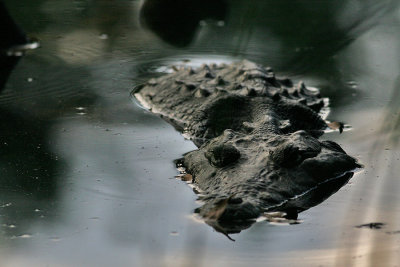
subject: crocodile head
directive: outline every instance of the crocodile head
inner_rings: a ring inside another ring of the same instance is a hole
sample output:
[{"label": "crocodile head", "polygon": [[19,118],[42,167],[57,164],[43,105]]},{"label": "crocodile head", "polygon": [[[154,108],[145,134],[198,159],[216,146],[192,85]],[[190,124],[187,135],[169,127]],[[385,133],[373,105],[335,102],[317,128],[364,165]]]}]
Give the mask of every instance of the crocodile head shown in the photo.
[{"label": "crocodile head", "polygon": [[[315,198],[309,198],[307,194],[312,193],[324,184],[333,179],[344,179],[351,176],[353,170],[359,166],[354,158],[347,155],[336,143],[329,141],[320,141],[303,130],[281,135],[248,135],[230,130],[225,130],[222,135],[205,144],[198,149],[185,155],[183,162],[189,172],[194,177],[194,181],[199,187],[204,205],[196,211],[205,219],[231,222],[255,219],[264,212],[271,211],[282,211],[292,215],[319,203]],[[332,193],[330,187],[319,201],[322,201]]]}]

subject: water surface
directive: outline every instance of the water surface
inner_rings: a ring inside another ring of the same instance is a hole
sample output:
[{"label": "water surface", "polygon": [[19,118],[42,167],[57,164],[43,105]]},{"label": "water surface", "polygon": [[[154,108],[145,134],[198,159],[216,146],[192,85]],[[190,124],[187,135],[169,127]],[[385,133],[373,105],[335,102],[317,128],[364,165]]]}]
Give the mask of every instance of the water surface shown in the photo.
[{"label": "water surface", "polygon": [[[399,104],[400,12],[396,1],[239,1],[223,1],[221,6],[194,1],[188,11],[200,14],[185,17],[190,25],[184,25],[165,10],[162,17],[149,17],[162,25],[161,32],[147,26],[145,17],[140,21],[141,1],[114,0],[110,1],[59,0],[17,1],[6,0],[6,4],[14,18],[28,34],[41,40],[41,48],[28,52],[16,66],[0,96],[1,131],[0,136],[0,266],[327,266],[396,266],[400,260],[400,209],[397,204],[400,200]],[[173,161],[196,147],[166,122],[136,105],[129,94],[134,86],[150,78],[168,71],[173,64],[199,65],[204,62],[229,62],[245,58],[272,67],[278,74],[320,88],[323,96],[330,96],[331,111],[328,119],[343,121],[352,126],[351,131],[328,133],[323,137],[337,142],[351,155],[356,156],[364,166],[342,189],[320,205],[300,214],[301,225],[277,225],[261,222],[233,237],[234,243],[191,215],[198,205],[192,188],[173,177],[178,174]],[[354,226],[379,221],[385,224],[381,229],[358,228]],[[183,34],[168,35],[169,27]]]}]

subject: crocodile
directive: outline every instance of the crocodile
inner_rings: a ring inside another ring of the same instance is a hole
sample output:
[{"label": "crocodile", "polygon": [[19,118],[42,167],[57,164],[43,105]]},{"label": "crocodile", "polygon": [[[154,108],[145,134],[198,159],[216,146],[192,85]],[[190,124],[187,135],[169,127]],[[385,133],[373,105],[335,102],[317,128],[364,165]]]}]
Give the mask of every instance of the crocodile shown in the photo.
[{"label": "crocodile", "polygon": [[[198,190],[203,205],[195,211],[208,221],[241,225],[271,211],[283,211],[290,217],[297,217],[297,213],[314,205],[315,197],[303,197],[324,185],[328,185],[334,181],[343,181],[334,191],[347,182],[352,176],[355,170],[361,166],[356,159],[350,156],[335,142],[318,140],[327,128],[327,122],[321,117],[321,113],[326,107],[327,103],[316,88],[308,87],[302,82],[295,84],[289,78],[277,78],[272,69],[243,59],[243,61],[227,64],[203,64],[199,69],[186,66],[173,67],[173,72],[149,81],[136,87],[133,92],[138,101],[153,112],[159,114],[194,142],[198,149],[185,154],[179,162]],[[332,193],[325,187],[327,192],[316,202],[320,202]]]}]

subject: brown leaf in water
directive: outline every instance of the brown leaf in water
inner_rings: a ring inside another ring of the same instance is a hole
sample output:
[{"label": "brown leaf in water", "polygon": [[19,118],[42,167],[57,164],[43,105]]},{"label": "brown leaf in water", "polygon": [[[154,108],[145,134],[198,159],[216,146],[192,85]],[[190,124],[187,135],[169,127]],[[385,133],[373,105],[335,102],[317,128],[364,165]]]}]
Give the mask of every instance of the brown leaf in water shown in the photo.
[{"label": "brown leaf in water", "polygon": [[206,214],[204,216],[205,219],[208,220],[214,220],[216,221],[221,217],[225,210],[228,205],[229,201],[237,194],[234,194],[230,196],[230,197],[222,199],[216,203],[214,207]]},{"label": "brown leaf in water", "polygon": [[193,178],[191,174],[180,174],[182,175],[178,175],[174,177],[181,179],[182,181],[191,182],[193,181]]},{"label": "brown leaf in water", "polygon": [[230,198],[228,198],[220,200],[206,215],[205,213],[205,218],[209,220],[218,220],[221,216],[225,210],[227,206],[229,199]]},{"label": "brown leaf in water", "polygon": [[345,123],[334,121],[336,122],[333,122],[327,123],[328,127],[332,129],[333,130],[339,130],[340,134],[341,133],[343,132],[344,124]]},{"label": "brown leaf in water", "polygon": [[204,215],[205,219],[210,220],[217,220],[221,217],[225,210],[229,202],[235,195],[236,194],[234,194],[229,197],[224,199],[219,200],[215,205],[208,213]]},{"label": "brown leaf in water", "polygon": [[184,181],[190,181],[190,183],[193,179],[192,175],[190,174],[183,174],[185,175],[181,176],[181,180]]}]

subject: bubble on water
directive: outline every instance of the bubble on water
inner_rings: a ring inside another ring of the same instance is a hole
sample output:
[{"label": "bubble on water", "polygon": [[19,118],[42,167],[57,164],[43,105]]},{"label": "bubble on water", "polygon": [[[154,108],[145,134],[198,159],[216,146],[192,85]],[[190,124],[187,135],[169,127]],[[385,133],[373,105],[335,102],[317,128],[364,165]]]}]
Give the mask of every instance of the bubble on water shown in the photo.
[{"label": "bubble on water", "polygon": [[354,89],[357,89],[358,87],[358,86],[357,82],[353,81],[349,81],[347,82],[348,86],[349,86]]},{"label": "bubble on water", "polygon": [[20,234],[22,235],[12,236],[11,239],[16,239],[18,238],[23,239],[27,239],[32,238],[32,235],[30,234]]},{"label": "bubble on water", "polygon": [[8,207],[12,205],[12,203],[8,203],[1,205],[0,208]]},{"label": "bubble on water", "polygon": [[24,238],[30,238],[33,236],[30,234],[23,234],[17,237],[22,238],[26,239]]},{"label": "bubble on water", "polygon": [[88,114],[86,112],[86,107],[78,106],[79,107],[75,107],[75,110],[79,111],[75,114],[80,115],[84,115]]},{"label": "bubble on water", "polygon": [[99,39],[105,40],[108,39],[108,35],[103,33],[103,35],[102,33],[99,37]]},{"label": "bubble on water", "polygon": [[221,27],[225,26],[225,22],[222,20],[221,20],[217,22],[217,26]]},{"label": "bubble on water", "polygon": [[12,224],[4,224],[1,226],[6,227],[11,229],[16,228],[16,225]]},{"label": "bubble on water", "polygon": [[12,56],[19,57],[23,56],[27,50],[32,50],[38,48],[40,45],[39,41],[36,38],[32,37],[29,41],[28,43],[20,45],[16,45],[10,48],[6,51],[6,55],[8,56]]}]

